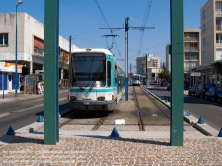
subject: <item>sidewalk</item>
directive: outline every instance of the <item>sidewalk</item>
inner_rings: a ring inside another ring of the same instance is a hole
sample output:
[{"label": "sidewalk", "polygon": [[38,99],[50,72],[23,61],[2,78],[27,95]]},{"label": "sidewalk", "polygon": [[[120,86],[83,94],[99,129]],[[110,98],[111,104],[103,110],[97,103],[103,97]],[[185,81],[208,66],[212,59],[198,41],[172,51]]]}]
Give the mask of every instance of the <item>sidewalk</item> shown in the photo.
[{"label": "sidewalk", "polygon": [[5,94],[4,93],[4,97],[3,99],[3,94],[0,95],[0,103],[5,102],[7,102],[15,100],[22,100],[26,98],[28,98],[41,97],[38,95],[34,95],[24,94],[23,92],[19,92],[18,94],[17,92],[17,97],[15,97],[15,93]]},{"label": "sidewalk", "polygon": [[[21,92],[19,92],[17,93],[17,97],[15,97],[15,93],[10,93],[4,94],[4,98],[3,99],[3,94],[0,94],[0,103],[13,101],[14,100],[23,100],[29,98],[35,98],[44,97],[44,95],[30,94],[24,94],[22,90]],[[63,93],[68,92],[68,90],[59,90],[59,93]]]}]

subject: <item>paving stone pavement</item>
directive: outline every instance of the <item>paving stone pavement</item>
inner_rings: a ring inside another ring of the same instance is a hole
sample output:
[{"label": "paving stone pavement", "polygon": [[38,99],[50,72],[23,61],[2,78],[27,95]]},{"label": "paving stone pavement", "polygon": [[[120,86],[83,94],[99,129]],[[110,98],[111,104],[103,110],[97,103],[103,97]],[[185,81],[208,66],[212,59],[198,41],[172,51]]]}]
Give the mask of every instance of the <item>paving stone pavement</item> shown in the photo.
[{"label": "paving stone pavement", "polygon": [[24,135],[6,136],[5,140],[11,140],[10,144],[0,144],[0,165],[7,166],[30,166],[69,165],[87,166],[94,165],[119,165],[152,166],[218,166],[222,166],[222,139],[214,137],[196,138],[184,138],[184,146],[170,146],[170,138],[150,138],[146,139],[134,138],[119,138],[88,136],[60,136],[59,142],[55,145],[44,145],[43,135],[31,134]]}]

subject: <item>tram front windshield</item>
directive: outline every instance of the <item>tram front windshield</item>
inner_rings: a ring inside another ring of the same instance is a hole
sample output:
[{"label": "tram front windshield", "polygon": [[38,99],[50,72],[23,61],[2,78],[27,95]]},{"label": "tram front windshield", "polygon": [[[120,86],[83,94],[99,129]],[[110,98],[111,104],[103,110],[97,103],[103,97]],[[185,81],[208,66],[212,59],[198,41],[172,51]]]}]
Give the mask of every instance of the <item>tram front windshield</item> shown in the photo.
[{"label": "tram front windshield", "polygon": [[72,86],[75,87],[104,87],[106,83],[106,59],[104,54],[100,53],[75,53],[77,54],[72,54],[72,62],[71,67],[72,65]]},{"label": "tram front windshield", "polygon": [[139,76],[133,76],[132,80],[134,81],[139,80]]}]

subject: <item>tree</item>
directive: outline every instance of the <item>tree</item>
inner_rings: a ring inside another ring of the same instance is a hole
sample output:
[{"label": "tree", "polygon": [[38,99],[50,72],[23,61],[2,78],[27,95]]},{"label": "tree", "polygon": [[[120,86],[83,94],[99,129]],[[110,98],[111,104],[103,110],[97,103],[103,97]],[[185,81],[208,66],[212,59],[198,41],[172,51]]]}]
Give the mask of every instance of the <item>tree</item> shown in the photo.
[{"label": "tree", "polygon": [[216,72],[221,75],[222,75],[222,61],[216,61],[211,65]]},{"label": "tree", "polygon": [[164,71],[160,73],[158,73],[158,76],[161,80],[164,79],[168,81],[170,80],[170,73],[165,71]]}]

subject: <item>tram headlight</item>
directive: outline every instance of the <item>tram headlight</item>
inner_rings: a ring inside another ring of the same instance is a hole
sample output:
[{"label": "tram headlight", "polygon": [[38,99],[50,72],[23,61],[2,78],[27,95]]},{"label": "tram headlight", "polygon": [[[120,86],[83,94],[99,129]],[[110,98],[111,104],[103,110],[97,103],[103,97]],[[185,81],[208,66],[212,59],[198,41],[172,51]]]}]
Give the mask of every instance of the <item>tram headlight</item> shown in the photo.
[{"label": "tram headlight", "polygon": [[75,96],[70,96],[70,100],[76,100],[78,98]]},{"label": "tram headlight", "polygon": [[98,96],[97,99],[99,101],[104,101],[105,99],[105,97],[103,96]]}]

